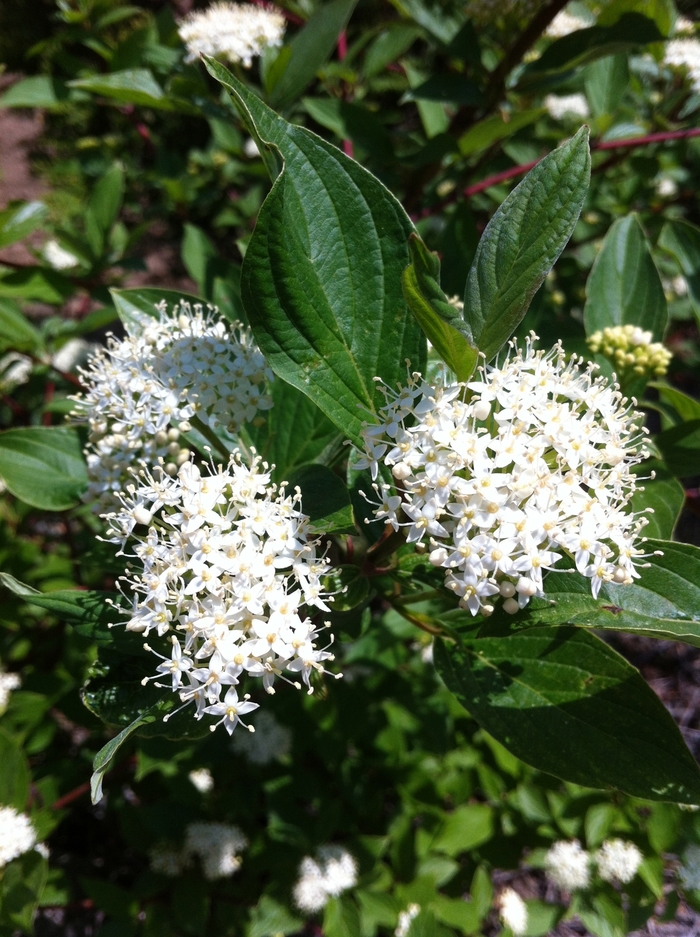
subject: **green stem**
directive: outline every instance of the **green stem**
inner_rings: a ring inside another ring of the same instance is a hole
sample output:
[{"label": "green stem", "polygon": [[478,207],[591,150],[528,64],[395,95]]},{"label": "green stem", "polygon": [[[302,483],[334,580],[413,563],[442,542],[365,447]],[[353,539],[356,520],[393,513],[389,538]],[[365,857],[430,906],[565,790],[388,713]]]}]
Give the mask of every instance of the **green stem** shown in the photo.
[{"label": "green stem", "polygon": [[206,440],[211,443],[213,447],[228,463],[231,453],[220,439],[216,435],[211,428],[204,423],[198,416],[194,416],[189,421],[193,428],[197,429],[200,434],[205,437]]},{"label": "green stem", "polygon": [[443,594],[437,590],[431,590],[418,593],[410,594],[406,596],[400,596],[393,600],[396,604],[403,606],[429,600],[435,598],[444,598]]},{"label": "green stem", "polygon": [[427,633],[433,636],[438,636],[443,634],[443,629],[430,623],[424,616],[408,612],[397,600],[388,598],[387,600],[394,610],[406,620]]}]

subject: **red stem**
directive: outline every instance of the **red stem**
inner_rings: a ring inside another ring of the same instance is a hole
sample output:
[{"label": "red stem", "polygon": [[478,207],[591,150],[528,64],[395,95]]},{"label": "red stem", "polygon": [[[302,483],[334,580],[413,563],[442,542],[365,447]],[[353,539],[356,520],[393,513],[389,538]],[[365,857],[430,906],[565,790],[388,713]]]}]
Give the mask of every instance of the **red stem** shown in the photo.
[{"label": "red stem", "polygon": [[90,782],[85,782],[72,790],[57,800],[51,805],[51,809],[56,810],[62,809],[90,791]]},{"label": "red stem", "polygon": [[[53,381],[47,381],[44,390],[44,405],[48,405],[52,402],[55,392],[55,385]],[[52,416],[50,412],[45,412],[42,417],[42,424],[45,426],[50,426],[52,421]]]}]

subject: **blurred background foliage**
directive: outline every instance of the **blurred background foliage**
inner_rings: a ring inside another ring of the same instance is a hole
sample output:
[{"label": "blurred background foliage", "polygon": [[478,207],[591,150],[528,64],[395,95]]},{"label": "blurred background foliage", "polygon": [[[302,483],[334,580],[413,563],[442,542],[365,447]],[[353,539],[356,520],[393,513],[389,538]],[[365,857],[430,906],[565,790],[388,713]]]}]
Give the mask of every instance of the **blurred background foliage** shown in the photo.
[{"label": "blurred background foliage", "polygon": [[[4,593],[0,617],[0,658],[4,670],[22,675],[0,718],[0,803],[27,810],[48,855],[30,852],[0,871],[0,934],[201,935],[325,934],[329,937],[367,937],[395,932],[407,907],[420,906],[402,936],[499,933],[498,896],[510,884],[528,901],[528,934],[626,935],[656,915],[655,934],[692,924],[700,904],[700,814],[575,787],[527,768],[482,732],[439,682],[431,667],[429,641],[394,610],[375,606],[335,615],[344,677],[311,697],[282,691],[270,702],[275,721],[252,748],[217,737],[182,741],[139,737],[105,780],[106,797],[93,809],[86,794],[91,760],[109,736],[78,693],[97,657],[94,642],[24,597]],[[291,0],[281,5],[287,20],[286,43],[237,73],[280,112],[352,154],[400,197],[429,247],[440,254],[445,293],[461,295],[480,232],[524,170],[587,122],[592,133],[593,175],[588,199],[571,242],[533,302],[522,328],[588,357],[584,316],[587,277],[612,223],[635,213],[644,236],[624,272],[630,285],[648,252],[661,278],[670,316],[665,342],[674,355],[668,377],[646,393],[651,426],[669,432],[686,420],[692,431],[663,451],[671,474],[686,480],[682,538],[697,541],[698,392],[700,291],[700,42],[695,36],[700,5],[669,0],[611,0],[607,3],[515,0]],[[110,0],[5,0],[0,8],[1,123],[31,117],[40,123],[28,156],[42,196],[11,202],[0,212],[0,418],[2,428],[62,423],[76,388],[75,366],[117,320],[109,288],[151,285],[195,292],[241,320],[240,265],[269,182],[262,160],[228,101],[198,62],[187,64],[177,25],[191,4]],[[31,507],[6,492],[0,507],[1,568],[42,592],[79,587],[112,589],[122,567],[97,539],[94,519],[85,505],[61,515]],[[571,899],[544,876],[545,851],[557,840],[577,838],[591,851],[612,835],[636,843],[645,858],[635,879],[623,888],[597,880]],[[196,865],[171,878],[148,864],[153,849],[180,849],[189,824],[201,819],[237,825],[249,841],[237,875],[209,882]],[[651,655],[641,640],[616,643],[654,679],[697,752],[699,667],[693,651],[669,645]],[[340,844],[358,859],[359,881],[316,916],[301,913],[291,899],[300,861],[327,843]],[[214,782],[201,791],[188,775],[205,768]]]}]

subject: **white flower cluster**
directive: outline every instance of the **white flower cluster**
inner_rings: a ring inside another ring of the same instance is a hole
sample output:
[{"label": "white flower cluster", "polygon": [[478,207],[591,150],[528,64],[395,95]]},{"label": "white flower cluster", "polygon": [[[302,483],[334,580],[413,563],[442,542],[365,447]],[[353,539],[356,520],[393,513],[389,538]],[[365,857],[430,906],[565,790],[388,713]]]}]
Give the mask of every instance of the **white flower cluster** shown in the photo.
[{"label": "white flower cluster", "polygon": [[210,771],[206,768],[200,768],[189,772],[188,777],[190,781],[193,785],[200,793],[205,794],[211,792],[214,786],[214,780]]},{"label": "white flower cluster", "polygon": [[194,463],[186,462],[174,478],[161,470],[143,473],[138,485],[122,498],[122,510],[107,516],[111,541],[125,548],[127,539],[135,540],[133,557],[143,568],[126,580],[133,594],[133,607],[127,630],[167,637],[168,656],[153,651],[162,660],[153,679],[165,679],[184,705],[194,704],[196,719],[210,714],[231,733],[244,716],[259,705],[238,697],[236,688],[243,674],[260,678],[270,694],[276,677],[292,682],[282,671],[303,679],[311,693],[310,676],[315,671],[325,673],[322,661],[334,659],[329,651],[315,647],[318,629],[301,611],[306,606],[329,612],[320,580],[329,562],[316,556],[316,542],[308,538],[308,518],[300,510],[301,493],[289,496],[271,484],[267,465],[256,457],[250,469],[244,465],[235,451],[227,467],[202,473]]},{"label": "white flower cluster", "polygon": [[664,60],[667,65],[674,67],[679,67],[687,70],[691,85],[695,93],[700,92],[700,42],[695,38],[675,38],[665,44]]},{"label": "white flower cluster", "polygon": [[594,597],[604,582],[629,583],[638,575],[633,564],[641,552],[634,544],[646,521],[625,510],[636,486],[631,467],[646,457],[635,414],[617,388],[593,376],[594,365],[582,371],[576,358],[567,363],[560,345],[547,354],[535,352],[529,339],[525,351],[515,351],[499,366],[482,368],[481,379],[467,383],[427,383],[416,373],[398,394],[387,389],[382,424],[364,427],[365,457],[357,462],[357,468],[370,468],[375,479],[380,461],[389,466],[401,493],[393,493],[389,484],[373,485],[381,500],[374,514],[398,529],[406,526],[408,544],[431,540],[430,563],[446,570],[446,585],[473,614],[493,612],[493,597],[501,595],[505,612],[514,613],[543,589],[542,575],[566,554],[573,556],[577,570],[590,579]]},{"label": "white flower cluster", "polygon": [[51,239],[45,243],[43,250],[43,257],[47,264],[57,271],[72,269],[80,263],[79,258],[72,253],[61,246],[56,239]]},{"label": "white flower cluster", "polygon": [[550,880],[564,891],[571,892],[588,888],[591,881],[591,866],[595,864],[600,878],[605,882],[627,884],[634,878],[643,860],[643,855],[634,843],[615,838],[605,841],[597,852],[593,856],[583,849],[577,840],[556,842],[548,851],[545,857],[545,869]]},{"label": "white flower cluster", "polygon": [[500,895],[498,901],[500,916],[502,923],[511,930],[515,937],[524,934],[527,929],[528,921],[528,913],[527,906],[519,894],[512,888],[508,887],[503,890]]},{"label": "white flower cluster", "polygon": [[353,856],[344,848],[336,845],[326,845],[318,849],[316,859],[307,856],[302,860],[299,870],[299,879],[295,885],[293,894],[295,903],[300,910],[309,913],[314,913],[324,908],[330,897],[336,897],[345,891],[355,886],[357,879],[357,863]]},{"label": "white flower cluster", "polygon": [[653,335],[651,331],[646,331],[637,326],[629,325],[607,327],[592,334],[587,340],[587,344],[593,353],[600,353],[610,360],[620,378],[630,375],[635,376],[660,377],[666,374],[673,355],[661,342],[653,342]]},{"label": "white flower cluster", "polygon": [[0,713],[6,708],[12,691],[18,688],[21,684],[21,680],[18,674],[11,672],[5,672],[0,669]]},{"label": "white flower cluster", "polygon": [[18,352],[10,351],[0,357],[0,393],[6,394],[10,393],[17,387],[27,382],[31,375],[33,367],[33,362],[28,356]]},{"label": "white flower cluster", "polygon": [[224,324],[214,307],[206,311],[199,305],[192,307],[184,301],[169,314],[162,303],[156,317],[144,317],[138,333],[119,340],[111,339],[106,350],[100,349],[90,358],[87,368],[79,370],[87,392],[76,397],[74,416],[88,420],[90,435],[86,456],[90,483],[85,498],[100,515],[118,505],[118,495],[141,469],[151,467],[163,460],[167,474],[175,475],[180,465],[189,460],[191,452],[180,445],[180,428],[189,429],[189,420],[196,416],[213,431],[220,426],[232,433],[273,405],[264,384],[273,378],[247,327]]},{"label": "white flower cluster", "polygon": [[13,860],[32,849],[36,844],[36,834],[29,817],[10,806],[0,806],[0,869]]},{"label": "white flower cluster", "polygon": [[559,121],[566,117],[570,117],[584,119],[588,118],[590,113],[588,103],[586,97],[582,94],[560,95],[548,94],[544,100],[544,105],[550,115],[554,120]]},{"label": "white flower cluster", "polygon": [[269,764],[287,755],[291,749],[292,734],[289,729],[279,723],[270,712],[264,711],[256,718],[255,727],[255,733],[239,733],[233,736],[232,745],[235,752],[241,755],[252,764],[261,765]]},{"label": "white flower cluster", "polygon": [[238,827],[219,823],[197,822],[187,826],[183,850],[178,850],[166,844],[157,845],[150,853],[150,865],[152,870],[169,877],[177,877],[190,867],[195,856],[199,858],[205,878],[212,881],[231,876],[239,869],[242,860],[239,854],[248,846],[247,840]]},{"label": "white flower cluster", "polygon": [[201,54],[223,58],[233,63],[239,63],[247,68],[251,68],[253,57],[260,56],[266,47],[278,47],[282,45],[286,25],[283,15],[272,8],[263,8],[250,4],[219,2],[213,4],[204,11],[195,11],[185,18],[179,27],[179,34],[187,49],[186,61],[191,62],[197,60]]},{"label": "white flower cluster", "polygon": [[565,37],[576,31],[587,28],[592,25],[592,21],[588,21],[564,9],[557,14],[547,28],[545,34],[548,38],[556,39]]},{"label": "white flower cluster", "polygon": [[394,937],[406,937],[409,933],[412,923],[420,913],[422,907],[417,903],[410,903],[407,908],[399,913],[397,926],[394,932]]}]

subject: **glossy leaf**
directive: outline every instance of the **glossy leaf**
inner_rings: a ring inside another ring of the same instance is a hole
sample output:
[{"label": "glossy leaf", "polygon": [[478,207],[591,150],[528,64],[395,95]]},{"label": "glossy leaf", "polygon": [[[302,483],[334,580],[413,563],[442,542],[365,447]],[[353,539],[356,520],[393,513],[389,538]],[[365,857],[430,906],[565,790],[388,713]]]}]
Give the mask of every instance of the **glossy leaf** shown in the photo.
[{"label": "glossy leaf", "polygon": [[20,745],[4,730],[0,728],[0,763],[3,767],[0,771],[0,806],[11,806],[20,811],[24,811],[27,805],[27,800],[29,795],[30,777],[29,765]]},{"label": "glossy leaf", "polygon": [[141,68],[133,68],[105,74],[96,74],[92,76],[71,81],[70,86],[115,100],[116,102],[169,110],[173,108],[171,103],[149,69]]},{"label": "glossy leaf", "polygon": [[601,58],[586,69],[585,85],[586,97],[590,103],[592,112],[597,117],[613,113],[622,98],[628,86],[629,78],[628,58],[625,53]]},{"label": "glossy leaf", "polygon": [[631,214],[614,222],[607,234],[603,246],[594,263],[586,285],[587,297],[584,312],[584,324],[588,335],[606,327],[632,324],[652,332],[656,342],[662,339],[668,317],[667,304],[659,275],[650,253],[642,228],[636,215]]},{"label": "glossy leaf", "polygon": [[42,201],[32,201],[30,202],[11,202],[7,208],[0,212],[0,249],[22,239],[36,229],[45,219],[47,215],[47,207]]},{"label": "glossy leaf", "polygon": [[599,638],[579,628],[538,628],[504,637],[466,638],[456,645],[438,641],[434,658],[442,679],[480,724],[511,752],[532,766],[568,781],[590,787],[615,788],[638,797],[692,804],[700,802],[700,772],[669,713],[637,671]]},{"label": "glossy leaf", "polygon": [[0,297],[8,297],[35,302],[43,302],[55,305],[60,305],[73,294],[74,290],[72,283],[66,276],[50,268],[31,266],[23,268],[8,270],[0,265]]},{"label": "glossy leaf", "polygon": [[64,82],[46,75],[35,75],[23,79],[11,86],[0,98],[0,107],[32,107],[51,108],[69,99],[70,93]]},{"label": "glossy leaf", "polygon": [[99,803],[103,795],[103,785],[104,777],[119,749],[136,730],[155,721],[157,717],[154,712],[144,712],[138,716],[125,728],[98,751],[93,761],[93,772],[91,778],[91,799],[93,804]]},{"label": "glossy leaf", "polygon": [[521,129],[536,121],[546,113],[545,108],[535,108],[512,114],[507,121],[499,114],[488,117],[476,123],[459,138],[458,143],[460,153],[465,157],[479,153],[499,141],[511,136]]},{"label": "glossy leaf", "polygon": [[569,141],[543,159],[509,195],[489,222],[481,239],[467,279],[464,314],[468,337],[490,360],[508,340],[525,314],[532,298],[570,238],[585,198],[590,174],[590,159],[587,128],[584,127]]},{"label": "glossy leaf", "polygon": [[666,465],[676,477],[681,478],[697,476],[700,465],[700,419],[693,419],[670,428],[658,434],[654,439],[655,444],[660,452]]},{"label": "glossy leaf", "polygon": [[334,132],[342,139],[349,139],[366,151],[369,157],[381,163],[389,162],[394,156],[391,137],[378,116],[364,106],[334,98],[325,99],[319,98],[304,98],[302,102],[306,110],[316,122]]},{"label": "glossy leaf", "polygon": [[290,473],[289,482],[290,489],[299,488],[302,494],[302,510],[310,519],[310,529],[312,533],[356,533],[349,492],[342,480],[324,465],[313,464],[299,467]]},{"label": "glossy leaf", "polygon": [[[401,296],[401,273],[408,263],[407,239],[414,227],[399,204],[378,180],[334,147],[305,130],[283,121],[218,63],[208,59],[208,69],[226,87],[253,136],[279,149],[285,164],[261,210],[243,263],[242,298],[257,341],[275,373],[310,397],[331,420],[358,444],[362,425],[384,402],[374,377],[378,376],[391,385],[404,376],[407,358],[419,371],[425,363],[425,340]],[[272,148],[261,143],[273,174],[276,164]]]},{"label": "glossy leaf", "polygon": [[110,294],[117,310],[118,315],[128,332],[133,335],[137,335],[143,325],[144,316],[155,318],[158,314],[155,306],[164,300],[170,310],[183,299],[191,304],[203,302],[202,298],[182,291],[146,287],[120,290],[111,289]]},{"label": "glossy leaf", "polygon": [[27,427],[8,430],[0,434],[0,475],[12,494],[28,504],[44,510],[64,510],[77,504],[87,484],[87,478],[80,440],[76,431],[66,427]]},{"label": "glossy leaf", "polygon": [[[663,462],[652,460],[641,465],[639,474],[644,475],[643,490],[637,490],[630,503],[630,509],[636,513],[651,507],[654,513],[647,515],[648,524],[644,529],[644,536],[662,540],[670,540],[685,500],[685,491]],[[645,479],[652,471],[656,474],[654,479]]]},{"label": "glossy leaf", "polygon": [[24,351],[36,351],[41,348],[43,341],[40,333],[36,328],[23,314],[20,307],[15,301],[8,298],[0,298],[0,343],[5,347],[9,347],[15,350]]},{"label": "glossy leaf", "polygon": [[459,381],[467,381],[475,369],[478,358],[478,350],[471,343],[467,335],[467,326],[457,309],[449,303],[440,286],[440,263],[437,255],[431,252],[417,235],[412,234],[409,240],[411,262],[402,275],[404,296],[409,307],[429,340],[442,359],[455,374]]},{"label": "glossy leaf", "polygon": [[284,108],[300,96],[313,79],[318,71],[334,51],[339,35],[346,26],[357,0],[332,0],[318,8],[303,27],[294,37],[289,46],[291,53],[287,64],[281,76],[272,89],[270,95],[270,104],[276,108]]},{"label": "glossy leaf", "polygon": [[696,318],[700,321],[700,228],[686,221],[676,220],[666,222],[659,237],[658,246],[673,255],[678,263],[687,284],[689,297],[691,301]]},{"label": "glossy leaf", "polygon": [[648,386],[657,390],[662,401],[674,408],[681,420],[687,421],[700,419],[700,401],[697,400],[685,394],[676,388],[662,382],[659,381],[655,382],[649,382]]}]

